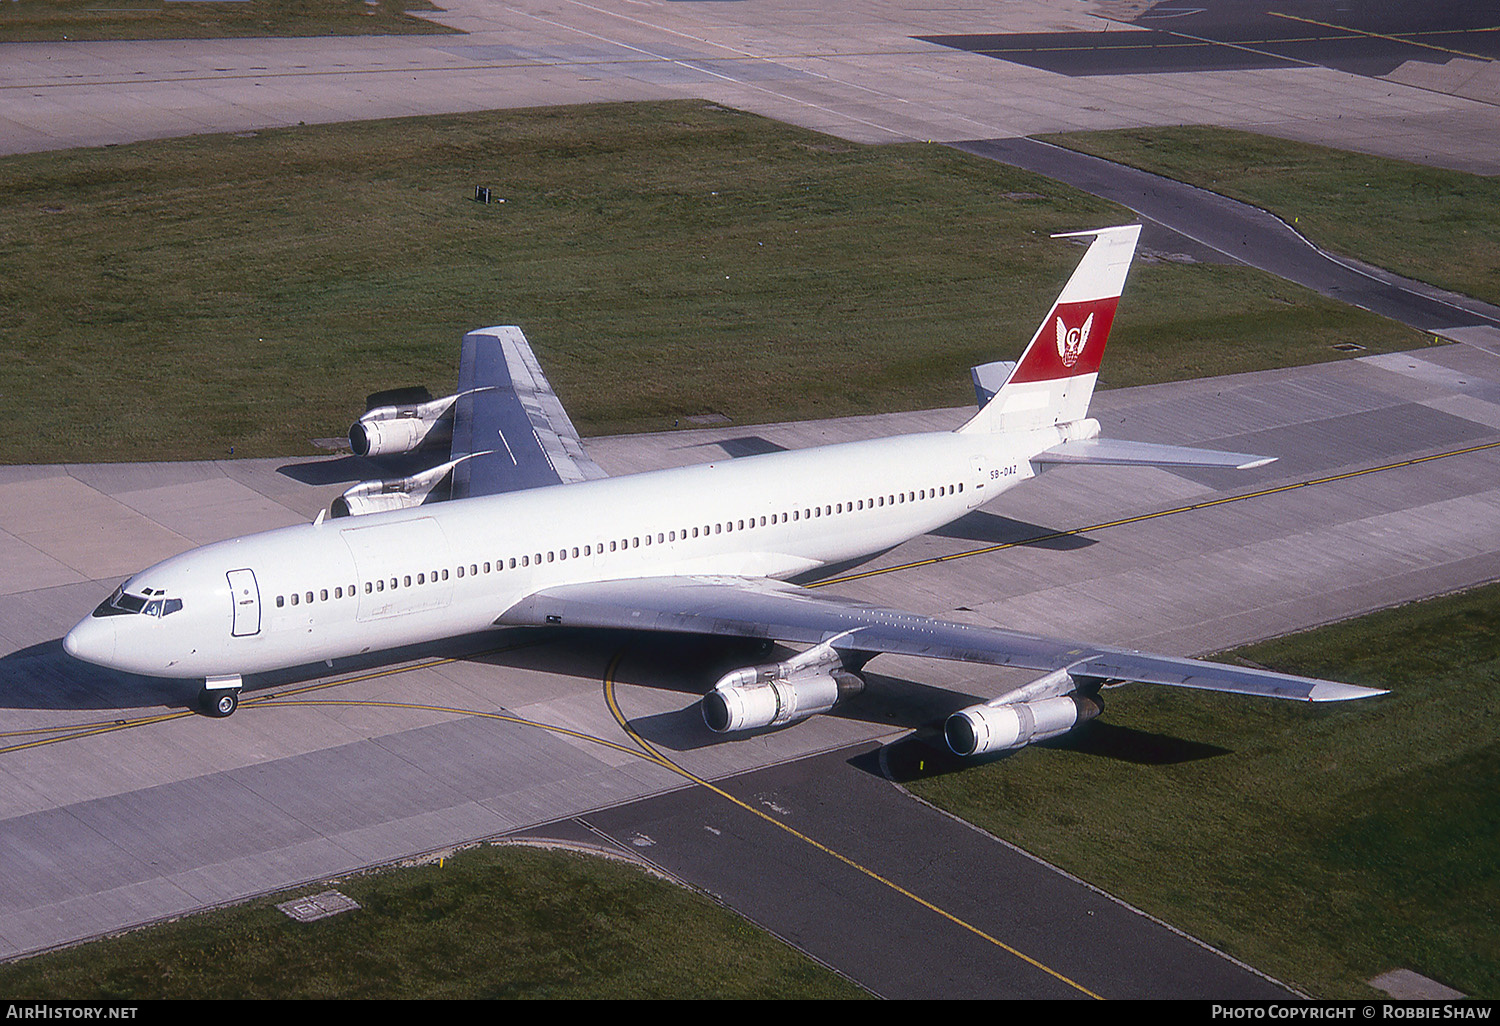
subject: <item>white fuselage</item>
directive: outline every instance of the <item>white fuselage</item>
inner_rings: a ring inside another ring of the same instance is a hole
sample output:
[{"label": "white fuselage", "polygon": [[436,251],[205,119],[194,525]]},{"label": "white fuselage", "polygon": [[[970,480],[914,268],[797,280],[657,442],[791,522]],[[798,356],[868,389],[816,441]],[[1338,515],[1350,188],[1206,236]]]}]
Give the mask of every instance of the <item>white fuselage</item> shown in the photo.
[{"label": "white fuselage", "polygon": [[88,616],[64,638],[68,652],[92,662],[151,676],[216,678],[261,672],[486,630],[517,601],[544,588],[587,581],[702,574],[786,578],[822,565],[875,553],[952,521],[1033,474],[1030,457],[1060,441],[1062,430],[1049,429],[1010,435],[931,433],[843,444],[435,504],[412,509],[294,526],[208,545],[163,561],[126,581],[121,593],[144,599],[144,610]]}]

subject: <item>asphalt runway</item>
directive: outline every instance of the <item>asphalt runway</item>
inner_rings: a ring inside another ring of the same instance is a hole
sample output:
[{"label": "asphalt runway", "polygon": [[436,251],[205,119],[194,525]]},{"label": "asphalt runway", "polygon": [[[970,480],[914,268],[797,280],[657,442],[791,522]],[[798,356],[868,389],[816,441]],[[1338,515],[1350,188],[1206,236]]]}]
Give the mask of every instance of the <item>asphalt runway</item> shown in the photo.
[{"label": "asphalt runway", "polygon": [[[487,837],[586,838],[643,855],[883,996],[1217,996],[1284,993],[1278,985],[1006,846],[903,797],[871,750],[932,731],[947,713],[1018,683],[990,669],[882,656],[860,701],[785,731],[728,741],[709,735],[695,705],[708,680],[754,655],[722,644],[669,645],[614,634],[507,633],[252,681],[240,712],[226,722],[192,714],[193,685],[117,677],[66,659],[57,639],[131,571],[195,544],[311,519],[345,486],[331,460],[0,468],[0,915],[0,957],[10,957]],[[565,102],[700,96],[860,141],[1000,139],[1030,132],[1191,121],[1238,126],[1449,166],[1497,172],[1495,62],[1486,56],[1414,57],[1385,72],[1314,65],[1072,76],[921,41],[920,34],[1079,32],[1101,22],[1076,4],[1029,3],[984,15],[863,2],[829,15],[786,5],[607,4],[505,5],[458,0],[444,16],[469,36],[8,46],[0,70],[0,148],[7,152],[283,124]],[[1459,344],[1335,364],[1099,393],[1094,410],[1112,436],[1276,454],[1279,462],[1244,474],[1060,468],[949,527],[813,584],[916,612],[1192,655],[1500,578],[1500,349],[1484,324],[1457,321]],[[590,453],[611,473],[957,424],[965,410],[589,440]],[[972,886],[975,879],[1023,879],[1055,896],[1042,911]],[[1201,237],[1203,214],[1188,210],[1160,222]],[[854,939],[828,927],[856,915],[871,925]],[[801,836],[849,858],[816,862]]]}]

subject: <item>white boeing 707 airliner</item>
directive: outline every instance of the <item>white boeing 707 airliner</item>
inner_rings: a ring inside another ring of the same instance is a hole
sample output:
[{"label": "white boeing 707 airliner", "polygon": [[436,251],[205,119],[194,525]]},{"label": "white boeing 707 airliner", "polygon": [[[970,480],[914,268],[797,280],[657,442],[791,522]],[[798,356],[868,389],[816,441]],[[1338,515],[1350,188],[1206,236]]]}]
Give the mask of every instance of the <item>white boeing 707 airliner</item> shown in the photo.
[{"label": "white boeing 707 airliner", "polygon": [[824,712],[863,687],[858,671],[878,653],[902,653],[1043,671],[1040,679],[947,719],[947,742],[960,756],[1003,750],[1064,733],[1100,711],[1099,688],[1116,682],[1140,682],[1317,701],[1344,700],[1384,693],[1370,688],[933,619],[812,591],[785,581],[819,566],[876,553],[950,523],[1054,463],[1250,467],[1270,461],[1255,456],[1103,439],[1087,412],[1106,342],[1141,228],[1134,225],[1073,234],[1094,240],[1019,361],[974,368],[980,411],[959,429],[768,454],[610,479],[589,458],[519,329],[503,326],[470,332],[464,340],[457,396],[372,409],[350,430],[355,452],[374,457],[450,441],[449,460],[421,474],[354,486],[315,522],[202,546],[137,573],[65,636],[64,647],[73,657],[136,674],[205,680],[200,702],[209,713],[226,717],[236,709],[243,676],[513,625],[609,628],[738,636],[809,646],[785,661],[732,671],[708,691],[701,708],[709,727],[721,732],[773,727]]}]

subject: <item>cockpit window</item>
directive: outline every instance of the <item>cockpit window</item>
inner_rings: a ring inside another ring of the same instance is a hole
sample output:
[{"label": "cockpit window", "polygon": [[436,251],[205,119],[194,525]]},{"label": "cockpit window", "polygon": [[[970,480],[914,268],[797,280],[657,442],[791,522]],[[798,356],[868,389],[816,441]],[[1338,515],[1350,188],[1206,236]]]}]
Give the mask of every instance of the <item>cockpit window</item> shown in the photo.
[{"label": "cockpit window", "polygon": [[125,593],[123,585],[95,609],[92,615],[96,617],[142,614],[159,617],[168,615],[181,609],[182,603],[181,599],[159,597],[150,599],[142,596]]},{"label": "cockpit window", "polygon": [[107,599],[96,608],[93,615],[97,617],[120,615],[128,615],[138,613],[144,608],[146,600],[139,596],[126,594],[122,585]]}]

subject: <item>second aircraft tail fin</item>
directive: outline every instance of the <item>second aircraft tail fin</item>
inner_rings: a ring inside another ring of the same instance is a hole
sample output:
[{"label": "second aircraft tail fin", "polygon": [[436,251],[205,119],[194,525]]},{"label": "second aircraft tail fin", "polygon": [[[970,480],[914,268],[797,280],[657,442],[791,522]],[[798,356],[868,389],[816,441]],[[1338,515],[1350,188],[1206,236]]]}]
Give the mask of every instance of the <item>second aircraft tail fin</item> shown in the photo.
[{"label": "second aircraft tail fin", "polygon": [[[1109,331],[1139,237],[1140,224],[1063,234],[1055,237],[1094,237],[1091,245],[1018,362],[1010,369],[1004,383],[959,432],[996,433],[1041,428],[1083,419],[1087,413]],[[981,386],[985,371],[1004,365],[988,365],[975,369],[976,388]]]}]

